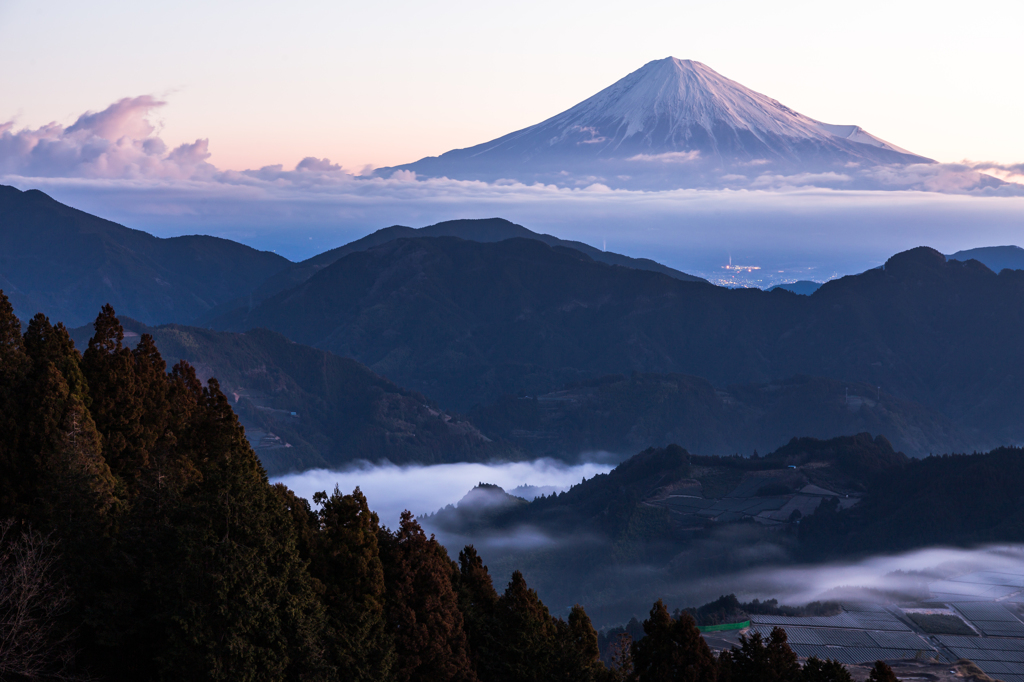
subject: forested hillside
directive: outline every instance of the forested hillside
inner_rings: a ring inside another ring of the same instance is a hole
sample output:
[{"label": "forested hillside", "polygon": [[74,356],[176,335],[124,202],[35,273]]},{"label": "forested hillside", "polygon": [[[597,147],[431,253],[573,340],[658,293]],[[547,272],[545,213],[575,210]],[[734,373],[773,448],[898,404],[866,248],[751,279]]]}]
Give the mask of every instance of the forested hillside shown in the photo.
[{"label": "forested hillside", "polygon": [[102,309],[85,353],[78,353],[66,328],[37,314],[23,332],[7,298],[0,292],[0,625],[0,678],[7,680],[323,680],[497,682],[506,680],[651,681],[670,679],[807,682],[851,679],[841,665],[812,659],[802,668],[778,628],[766,640],[755,634],[732,651],[713,656],[689,613],[672,617],[661,601],[656,602],[638,640],[618,639],[611,668],[599,661],[598,636],[582,606],[552,615],[518,571],[499,594],[482,559],[471,545],[460,552],[458,562],[406,512],[397,529],[381,528],[363,493],[319,492],[310,503],[280,485],[270,485],[216,379],[203,386],[190,364],[181,360],[169,372],[151,336],[144,334],[134,350],[124,346],[124,330],[109,305]]},{"label": "forested hillside", "polygon": [[537,397],[607,375],[631,376],[633,372],[699,376],[715,387],[771,383],[802,375],[858,385],[855,408],[869,407],[884,395],[924,407],[906,433],[931,431],[932,436],[916,436],[925,454],[944,427],[953,437],[938,450],[950,451],[962,444],[985,449],[1024,439],[1024,345],[1024,271],[1005,270],[997,274],[975,261],[948,261],[933,249],[921,248],[895,255],[881,268],[827,283],[809,297],[785,291],[733,290],[673,279],[662,274],[599,264],[577,251],[549,247],[534,240],[512,239],[497,243],[478,243],[450,238],[402,239],[343,257],[294,289],[272,296],[248,313],[225,317],[216,324],[228,329],[272,328],[296,341],[355,358],[401,385],[425,393],[452,409],[466,410],[514,397]]},{"label": "forested hillside", "polygon": [[0,607],[5,645],[0,651],[0,679],[200,680],[473,680],[546,678],[593,680],[606,673],[598,661],[597,636],[582,608],[554,618],[518,575],[500,595],[471,547],[456,562],[406,514],[396,530],[381,528],[362,493],[318,493],[310,504],[280,485],[270,485],[216,379],[203,386],[189,363],[179,362],[168,372],[151,336],[143,335],[134,351],[123,345],[123,329],[109,306],[102,310],[86,352],[78,354],[65,327],[37,314],[23,335],[8,300],[0,292],[0,560]]},{"label": "forested hillside", "polygon": [[0,185],[0,287],[6,291],[18,315],[26,319],[39,311],[72,327],[90,322],[101,305],[110,302],[121,312],[151,325],[172,322],[187,323],[217,305],[248,293],[264,280],[291,263],[286,258],[225,239],[198,235],[162,239],[138,230],[134,230],[59,203],[39,190],[20,191],[13,187]]},{"label": "forested hillside", "polygon": [[[144,334],[151,335],[164,356],[172,363],[182,359],[192,364],[201,380],[216,377],[244,427],[264,468],[272,476],[315,468],[340,468],[357,460],[388,461],[398,464],[488,460],[498,458],[516,459],[520,453],[512,445],[487,437],[463,417],[446,412],[429,398],[398,386],[354,360],[293,342],[274,332],[258,329],[239,334],[178,325],[151,327],[123,317],[126,336],[136,341]],[[90,326],[70,331],[77,347],[84,350],[94,332]]]},{"label": "forested hillside", "polygon": [[551,246],[558,246],[582,252],[596,261],[642,270],[659,272],[683,281],[705,281],[648,259],[631,257],[597,249],[581,242],[563,240],[551,235],[536,233],[522,226],[500,218],[451,220],[420,228],[396,225],[380,229],[364,237],[289,266],[268,278],[247,296],[223,304],[203,315],[203,321],[214,320],[225,315],[243,313],[268,297],[299,285],[322,269],[331,265],[345,256],[399,239],[422,237],[455,237],[471,241],[489,243],[515,238],[536,240]]}]

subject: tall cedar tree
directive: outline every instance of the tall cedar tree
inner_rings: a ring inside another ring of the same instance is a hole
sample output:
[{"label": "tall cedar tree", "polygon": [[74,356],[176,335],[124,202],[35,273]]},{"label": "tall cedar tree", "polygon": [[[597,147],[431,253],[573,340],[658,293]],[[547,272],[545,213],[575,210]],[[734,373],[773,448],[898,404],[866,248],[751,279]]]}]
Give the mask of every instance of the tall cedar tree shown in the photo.
[{"label": "tall cedar tree", "polygon": [[511,679],[529,681],[545,679],[547,672],[556,666],[556,645],[558,633],[556,624],[534,590],[529,588],[521,572],[515,571],[505,591],[498,600],[498,633],[504,649],[501,659],[502,666],[499,671],[499,679]]},{"label": "tall cedar tree", "polygon": [[18,469],[28,490],[50,492],[46,496],[23,494],[23,500],[30,505],[26,513],[35,525],[48,531],[58,530],[67,542],[74,543],[99,532],[114,501],[114,480],[101,454],[100,437],[88,411],[89,392],[79,365],[79,356],[67,331],[61,323],[53,327],[41,313],[31,320],[24,336],[24,348],[32,363],[23,392],[24,412],[20,423],[21,435],[19,445],[21,460]]},{"label": "tall cedar tree", "polygon": [[399,528],[392,533],[383,527],[378,534],[380,551],[387,588],[386,613],[389,630],[394,633],[396,654],[392,675],[397,682],[419,681],[426,682],[474,682],[477,678],[470,661],[463,619],[453,585],[458,568],[450,560],[445,550],[432,535],[429,540],[410,512],[404,511],[401,517]]},{"label": "tall cedar tree", "polygon": [[104,305],[94,324],[95,333],[83,355],[82,367],[91,390],[93,399],[90,408],[94,420],[104,439],[104,455],[109,466],[127,491],[134,492],[136,477],[142,474],[147,464],[146,439],[142,432],[142,415],[144,406],[132,352],[123,345],[124,331],[110,304]]},{"label": "tall cedar tree", "polygon": [[13,308],[5,294],[0,289],[0,512],[5,518],[17,515],[20,481],[18,461],[20,453],[19,441],[22,412],[22,394],[30,362],[24,350],[20,321],[14,314]]},{"label": "tall cedar tree", "polygon": [[462,612],[473,664],[478,675],[483,680],[500,679],[500,672],[503,668],[504,643],[499,636],[497,622],[497,609],[499,598],[487,568],[473,546],[468,544],[459,554],[460,573],[457,580],[458,588],[459,607]]},{"label": "tall cedar tree", "polygon": [[356,682],[382,680],[388,677],[395,658],[394,643],[386,629],[384,608],[386,591],[383,566],[380,559],[378,545],[379,522],[376,513],[370,511],[365,497],[357,487],[351,495],[342,495],[337,487],[329,497],[323,492],[314,495],[314,502],[320,507],[315,516],[318,526],[318,533],[311,551],[310,573],[321,583],[328,624],[326,639],[328,659],[337,669],[345,671],[345,678]]},{"label": "tall cedar tree", "polygon": [[280,498],[275,494],[217,382],[211,378],[190,428],[188,442],[199,476],[186,487],[171,517],[172,536],[147,583],[154,588],[164,630],[156,661],[162,679],[263,680],[314,678],[329,674],[317,639],[324,626],[324,615],[310,577],[298,555],[296,535]]},{"label": "tall cedar tree", "polygon": [[692,616],[688,613],[682,613],[679,619],[672,619],[663,602],[659,599],[651,609],[649,618],[642,625],[646,636],[633,644],[632,656],[634,669],[632,678],[639,682],[683,681],[688,682],[715,682],[717,678],[717,662],[700,633]]},{"label": "tall cedar tree", "polygon": [[793,682],[800,678],[801,671],[796,655],[788,645],[787,636],[784,629],[775,626],[766,640],[757,631],[750,636],[740,635],[740,647],[732,649],[731,682]]},{"label": "tall cedar tree", "polygon": [[567,621],[555,620],[559,639],[556,643],[556,663],[555,668],[558,679],[574,682],[592,682],[599,679],[607,679],[607,670],[599,660],[600,652],[597,633],[583,608],[579,604],[572,606]]}]

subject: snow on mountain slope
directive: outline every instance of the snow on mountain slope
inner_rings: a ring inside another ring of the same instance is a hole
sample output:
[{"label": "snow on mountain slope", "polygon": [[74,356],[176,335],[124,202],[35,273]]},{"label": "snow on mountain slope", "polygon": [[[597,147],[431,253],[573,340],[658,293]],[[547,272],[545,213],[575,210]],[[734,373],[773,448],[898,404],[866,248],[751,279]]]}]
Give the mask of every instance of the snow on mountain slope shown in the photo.
[{"label": "snow on mountain slope", "polygon": [[[571,109],[541,123],[474,149],[477,156],[515,147],[536,152],[567,146],[584,146],[589,152],[609,156],[624,156],[645,152],[650,154],[695,151],[727,158],[733,154],[745,159],[799,156],[798,147],[809,142],[823,149],[841,150],[852,155],[876,157],[887,162],[898,160],[888,152],[912,156],[915,161],[923,160],[862,132],[854,126],[827,126],[726,78],[699,62],[669,58],[648,64]],[[871,149],[858,149],[866,142]]]},{"label": "snow on mountain slope", "polygon": [[383,175],[398,169],[416,171],[419,175],[474,179],[514,178],[522,180],[561,176],[641,177],[685,187],[717,170],[719,176],[731,167],[770,166],[785,172],[821,172],[849,167],[933,162],[876,137],[857,126],[824,124],[727,78],[700,62],[669,57],[646,65],[574,107],[540,123],[473,147],[452,151],[395,168],[381,169]]}]

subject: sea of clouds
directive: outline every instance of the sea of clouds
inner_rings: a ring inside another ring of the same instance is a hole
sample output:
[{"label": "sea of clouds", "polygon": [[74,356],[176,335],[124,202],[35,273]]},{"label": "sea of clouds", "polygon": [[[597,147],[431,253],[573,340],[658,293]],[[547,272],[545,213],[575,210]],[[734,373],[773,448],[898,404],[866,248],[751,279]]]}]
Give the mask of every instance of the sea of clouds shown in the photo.
[{"label": "sea of clouds", "polygon": [[13,122],[0,124],[0,183],[41,189],[60,201],[129,226],[163,236],[202,233],[228,237],[299,261],[394,223],[418,227],[453,218],[504,217],[534,230],[640,257],[650,257],[680,269],[713,278],[728,261],[761,267],[748,281],[756,285],[801,278],[822,280],[876,266],[897,251],[928,244],[948,254],[964,248],[1024,242],[1024,184],[970,190],[978,173],[1024,183],[1024,166],[988,163],[926,164],[871,171],[891,174],[892,192],[841,189],[845,185],[809,176],[759,176],[745,189],[644,191],[611,189],[597,180],[573,186],[419,178],[403,170],[384,177],[355,174],[326,159],[307,157],[291,170],[279,165],[244,171],[222,170],[211,164],[208,139],[172,147],[164,143],[148,118],[166,103],[146,96],[120,100],[101,112],[85,113],[70,127],[53,123],[37,128],[17,128]]},{"label": "sea of clouds", "polygon": [[600,462],[586,462],[570,464],[550,459],[538,459],[530,461],[493,463],[464,463],[400,466],[386,463],[379,465],[361,462],[342,470],[317,469],[280,477],[273,480],[284,484],[304,498],[309,499],[318,491],[330,492],[337,486],[342,493],[349,493],[358,486],[366,496],[371,509],[378,513],[381,523],[394,528],[402,512],[407,509],[417,515],[432,513],[450,504],[455,504],[479,483],[495,484],[508,491],[525,486],[561,491],[601,473],[608,473],[614,466]]}]

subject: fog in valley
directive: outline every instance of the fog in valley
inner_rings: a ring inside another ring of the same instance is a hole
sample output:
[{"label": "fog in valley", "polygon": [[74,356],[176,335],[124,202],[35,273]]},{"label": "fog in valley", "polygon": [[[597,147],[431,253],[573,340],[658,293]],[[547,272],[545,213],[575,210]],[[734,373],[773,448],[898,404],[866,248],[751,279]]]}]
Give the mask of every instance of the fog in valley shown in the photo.
[{"label": "fog in valley", "polygon": [[348,493],[358,486],[366,496],[370,506],[379,516],[381,524],[394,528],[402,512],[407,509],[419,516],[432,513],[450,504],[455,504],[479,483],[494,483],[512,494],[529,499],[540,493],[549,494],[567,489],[582,480],[612,470],[614,457],[597,455],[574,465],[547,458],[520,462],[484,463],[460,463],[418,466],[376,465],[364,462],[353,467],[337,471],[316,469],[277,478],[273,481],[282,483],[307,500],[317,491],[332,491],[336,485],[344,493]]},{"label": "fog in valley", "polygon": [[[315,470],[275,478],[308,500],[318,491],[362,489],[383,525],[395,528],[402,510],[412,510],[428,533],[435,533],[454,560],[465,545],[474,544],[487,564],[500,592],[515,570],[521,570],[556,615],[578,602],[584,603],[598,627],[614,626],[634,616],[642,619],[652,602],[661,597],[672,609],[701,605],[725,594],[736,594],[741,601],[773,599],[796,606],[822,600],[885,603],[926,602],[947,579],[975,571],[1024,576],[1024,545],[996,545],[971,548],[934,547],[899,554],[870,556],[847,562],[803,565],[795,555],[794,537],[781,533],[767,533],[755,524],[728,524],[679,545],[677,554],[667,561],[608,563],[595,557],[609,557],[617,550],[605,539],[569,527],[553,530],[520,523],[496,530],[473,524],[457,532],[437,521],[436,511],[462,502],[462,510],[472,513],[507,502],[501,492],[477,491],[467,499],[467,494],[482,482],[497,485],[509,493],[531,501],[536,495],[556,493],[612,469],[613,456],[605,454],[573,465],[547,459],[519,462],[446,464],[422,466],[373,465],[365,463],[341,471]],[[574,579],[582,569],[586,580]]]}]

